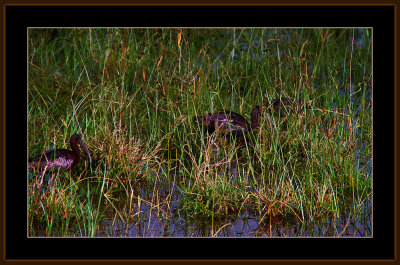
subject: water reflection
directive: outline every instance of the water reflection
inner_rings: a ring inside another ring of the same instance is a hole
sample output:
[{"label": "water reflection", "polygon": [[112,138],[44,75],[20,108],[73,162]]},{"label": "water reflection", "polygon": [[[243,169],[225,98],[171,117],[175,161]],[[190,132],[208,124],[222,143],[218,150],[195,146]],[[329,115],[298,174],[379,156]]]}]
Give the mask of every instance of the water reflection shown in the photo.
[{"label": "water reflection", "polygon": [[[332,215],[316,220],[301,222],[297,220],[275,220],[267,218],[260,222],[258,217],[253,217],[243,213],[238,218],[232,217],[228,217],[221,220],[215,220],[213,225],[206,222],[198,221],[194,220],[187,222],[179,218],[172,219],[163,217],[163,214],[142,202],[140,216],[140,220],[137,219],[126,222],[110,212],[110,216],[104,220],[104,224],[100,229],[97,236],[104,237],[372,237],[372,231],[371,208],[368,202],[355,212],[351,211],[348,215],[344,214],[339,216]],[[134,208],[130,214],[134,214]]]},{"label": "water reflection", "polygon": [[[137,195],[129,198],[121,199],[118,204],[114,204],[112,209],[108,209],[96,236],[101,237],[372,237],[372,198],[358,205],[347,205],[345,211],[340,214],[329,214],[314,220],[302,220],[291,218],[283,218],[279,219],[269,216],[261,216],[244,206],[237,215],[226,216],[222,218],[200,219],[188,216],[181,216],[179,212],[182,195],[176,184],[180,182],[177,176],[172,177],[163,176],[162,172],[169,172],[166,170],[158,170],[156,174],[159,179],[154,183],[139,183],[134,191]],[[231,184],[240,183],[246,183],[252,186],[244,165],[234,159],[230,165],[229,172],[219,172],[219,177],[226,177]],[[371,176],[371,169],[370,158],[359,154],[367,147],[363,145],[355,155],[360,164],[359,169],[366,175]],[[123,198],[123,195],[115,195],[119,198]],[[169,183],[167,179],[173,179]]]},{"label": "water reflection", "polygon": [[[226,216],[222,218],[213,218],[205,220],[201,220],[188,216],[180,216],[179,211],[181,195],[179,190],[174,184],[178,181],[174,179],[169,185],[160,184],[148,185],[142,183],[135,193],[140,195],[120,200],[119,204],[114,204],[112,209],[107,210],[96,236],[101,237],[368,237],[372,236],[372,209],[370,199],[359,205],[347,205],[347,210],[338,216],[334,214],[327,215],[318,219],[302,221],[291,218],[285,218],[279,219],[268,216],[261,217],[244,206],[238,215]],[[230,176],[232,183],[245,176],[244,168],[234,167]],[[232,165],[240,166],[239,162]],[[164,180],[157,183],[165,183]]]},{"label": "water reflection", "polygon": [[[181,193],[175,184],[177,177],[173,177],[172,183],[166,183],[171,177],[163,176],[159,171],[155,171],[156,178],[164,178],[154,183],[140,184],[131,196],[115,194],[113,198],[119,198],[119,203],[113,202],[112,208],[104,209],[105,214],[96,235],[100,237],[338,237],[372,237],[372,210],[371,199],[360,205],[348,205],[346,212],[339,215],[331,214],[315,220],[279,219],[268,216],[261,217],[244,206],[238,215],[225,217],[221,219],[201,220],[179,215]],[[213,67],[214,71],[220,71],[223,66],[221,62],[232,56],[234,62],[239,59],[241,53],[249,52],[251,58],[259,62],[266,61],[269,55],[267,50],[260,52],[252,49],[253,43],[240,43],[232,50],[232,54],[216,52]],[[234,161],[231,165],[229,172],[220,172],[219,176],[228,178],[230,184],[244,183],[249,185],[249,191],[253,189],[244,166]],[[372,157],[371,152],[365,152],[372,145],[365,143],[354,152],[355,158],[358,162],[357,169],[368,177],[372,175]],[[297,33],[283,31],[282,35],[278,36],[272,31],[266,31],[265,44],[270,39],[279,39],[282,46],[289,40],[295,37],[301,39],[302,34],[300,29]],[[359,28],[355,35],[355,47],[364,49],[369,30]],[[347,83],[346,78],[338,79],[339,92],[344,98],[348,93],[345,88]],[[359,103],[362,93],[356,93],[350,99],[355,112],[358,112]],[[372,88],[365,92],[367,105],[371,104]],[[307,69],[308,76],[312,76],[314,65],[309,63]],[[200,67],[203,61],[203,57],[200,53],[196,67]],[[315,87],[321,90],[327,89],[316,80]],[[231,30],[226,30],[227,37],[231,38],[230,34]],[[353,80],[350,89],[355,89],[355,85]],[[62,69],[55,74],[63,75]],[[353,35],[348,35],[350,42]],[[332,108],[336,107],[335,103],[332,103]],[[353,124],[353,128],[357,128],[357,124]],[[324,84],[322,77],[320,83]],[[276,52],[281,53],[280,48]],[[214,79],[219,75],[213,75]]]}]

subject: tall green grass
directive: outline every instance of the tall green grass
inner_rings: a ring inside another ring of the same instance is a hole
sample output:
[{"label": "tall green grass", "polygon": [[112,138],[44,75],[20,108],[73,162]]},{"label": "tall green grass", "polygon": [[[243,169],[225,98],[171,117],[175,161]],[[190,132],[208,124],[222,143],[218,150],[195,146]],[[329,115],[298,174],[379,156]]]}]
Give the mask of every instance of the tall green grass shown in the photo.
[{"label": "tall green grass", "polygon": [[[152,194],[149,204],[168,208],[174,191],[169,184],[177,182],[174,186],[179,192],[179,216],[186,219],[195,218],[206,222],[229,216],[239,216],[243,209],[249,209],[260,221],[293,218],[301,222],[316,220],[329,214],[339,215],[348,212],[348,205],[360,205],[371,199],[371,176],[358,166],[360,159],[371,156],[372,136],[371,100],[372,82],[372,41],[370,29],[110,29],[29,29],[28,151],[30,157],[53,147],[68,148],[69,137],[74,133],[80,133],[91,150],[95,162],[91,165],[84,159],[76,170],[60,174],[60,183],[44,192],[34,186],[34,180],[29,182],[28,205],[29,235],[35,236],[44,231],[46,236],[95,236],[106,209],[114,209],[127,223],[132,219],[122,214],[115,205],[124,196],[128,205],[137,200],[146,200],[137,188],[141,185],[152,186],[168,184],[168,192],[162,196]],[[240,113],[250,121],[250,111],[256,105],[264,104],[279,96],[291,97],[296,103],[294,109],[271,116],[278,128],[278,133],[266,121],[243,142],[207,134],[192,119],[197,115],[228,109]],[[297,102],[307,102],[312,108],[301,108]]]}]

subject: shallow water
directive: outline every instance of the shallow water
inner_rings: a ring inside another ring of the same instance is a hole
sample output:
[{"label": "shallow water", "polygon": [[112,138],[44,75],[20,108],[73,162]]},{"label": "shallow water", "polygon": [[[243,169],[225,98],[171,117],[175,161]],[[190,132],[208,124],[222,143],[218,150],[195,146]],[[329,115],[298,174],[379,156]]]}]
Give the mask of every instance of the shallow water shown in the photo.
[{"label": "shallow water", "polygon": [[[222,220],[215,220],[214,225],[203,222],[194,220],[187,222],[179,218],[165,218],[160,211],[151,208],[143,202],[141,205],[140,221],[132,219],[127,221],[124,221],[112,212],[109,212],[98,232],[97,236],[102,237],[335,237],[339,236],[346,237],[372,237],[372,217],[370,205],[362,205],[355,213],[352,209],[349,214],[344,214],[338,217],[333,215],[327,216],[319,220],[307,221],[303,223],[297,220],[282,220],[278,221],[266,218],[263,222],[260,223],[260,218],[252,216],[247,213],[243,213],[238,217],[228,217]],[[131,214],[135,215],[138,208],[137,206],[131,210]]]},{"label": "shallow water", "polygon": [[[222,218],[212,218],[200,220],[190,216],[181,216],[179,210],[181,204],[182,194],[177,185],[179,177],[169,177],[170,182],[166,181],[167,177],[162,174],[165,170],[158,169],[153,172],[159,181],[150,183],[141,183],[134,192],[133,196],[129,198],[124,194],[114,194],[118,201],[112,207],[108,204],[100,211],[103,217],[95,235],[97,237],[372,237],[372,198],[361,205],[347,205],[346,212],[339,215],[329,214],[315,220],[303,220],[291,218],[271,218],[267,216],[261,217],[244,206],[237,215],[233,215]],[[247,178],[245,167],[237,161],[232,161],[229,173],[220,172],[219,176],[223,178],[225,174],[230,184],[247,183],[251,186],[252,179]],[[359,163],[358,167],[361,173],[371,177],[372,171],[371,156],[362,156],[362,151],[367,147],[363,144],[354,155]],[[71,235],[78,236],[87,236],[84,231],[71,231]],[[45,231],[35,231],[36,236],[46,236]]]},{"label": "shallow water", "polygon": [[[195,218],[179,216],[179,208],[181,196],[177,188],[172,186],[158,187],[145,187],[138,191],[141,197],[127,205],[123,203],[112,210],[107,211],[106,216],[103,220],[96,236],[101,237],[339,237],[372,237],[372,204],[367,200],[363,205],[347,205],[347,212],[339,215],[329,214],[319,219],[302,221],[298,219],[289,218],[277,219],[266,216],[261,220],[260,216],[255,213],[251,213],[245,206],[238,215],[233,215],[218,219],[199,220]],[[243,167],[233,168],[230,181],[235,182],[245,175]],[[155,199],[167,197],[170,192],[171,194],[170,208],[165,207],[169,203],[161,203]],[[360,170],[368,172],[368,165]],[[156,197],[154,189],[159,189]],[[241,166],[234,161],[233,165]]]},{"label": "shallow water", "polygon": [[[169,186],[159,188],[152,186],[141,189],[135,193],[135,200],[119,204],[115,208],[104,210],[106,215],[102,218],[96,237],[229,237],[335,237],[339,236],[348,237],[369,237],[373,236],[372,221],[372,199],[359,206],[349,205],[347,211],[339,216],[332,214],[323,217],[317,220],[282,219],[278,220],[267,216],[263,219],[244,208],[237,216],[230,216],[223,219],[200,220],[178,216],[181,196],[177,188]],[[221,66],[221,61],[231,57],[234,62],[239,58],[239,53],[247,51],[251,45],[247,43],[238,43],[235,49],[227,53],[216,53],[214,68],[216,72]],[[372,176],[372,155],[364,156],[362,150],[367,147],[363,146],[355,151],[355,158],[359,161],[358,168],[365,175]],[[279,38],[281,46],[296,35],[300,40],[301,30],[297,34],[289,34],[288,30],[278,37],[272,30],[267,30],[264,43],[271,39]],[[246,177],[245,169],[238,165],[232,165],[229,181],[233,184]],[[357,29],[355,41],[355,48],[365,48],[366,29]],[[267,60],[268,52],[256,53],[252,50],[251,59],[260,62]],[[309,63],[308,68],[308,75],[312,75],[313,64]],[[200,67],[203,59],[201,54],[195,66]],[[345,87],[345,80],[339,80],[339,88]],[[372,98],[372,90],[367,92],[367,101]],[[232,39],[231,30],[226,30],[226,36]],[[165,198],[171,195],[171,201],[165,204]],[[352,104],[358,98],[357,94],[352,97]],[[316,89],[325,89],[316,82]],[[78,232],[70,231],[78,236],[85,234]],[[64,75],[61,68],[56,74]],[[339,89],[339,93],[344,95],[344,89]],[[37,235],[46,235],[43,231]],[[154,189],[159,189],[155,194]]]}]

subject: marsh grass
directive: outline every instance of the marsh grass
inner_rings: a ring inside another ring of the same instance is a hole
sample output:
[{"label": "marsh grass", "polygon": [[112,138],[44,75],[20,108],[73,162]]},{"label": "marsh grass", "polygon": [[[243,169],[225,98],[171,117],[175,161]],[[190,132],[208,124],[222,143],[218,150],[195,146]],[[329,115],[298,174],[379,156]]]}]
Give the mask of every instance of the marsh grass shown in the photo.
[{"label": "marsh grass", "polygon": [[[93,154],[92,166],[84,158],[78,168],[60,174],[56,185],[49,185],[45,191],[30,179],[28,198],[29,236],[95,236],[102,233],[99,229],[106,212],[111,211],[126,224],[143,221],[140,205],[146,205],[163,219],[178,218],[212,224],[209,236],[218,236],[227,225],[226,218],[238,219],[245,210],[251,212],[260,225],[292,219],[302,223],[318,220],[332,214],[338,216],[349,211],[349,204],[359,206],[371,201],[371,174],[360,168],[360,159],[371,156],[372,136],[371,83],[371,29],[101,29],[29,29],[28,150],[30,157],[53,147],[68,148],[69,136],[79,132]],[[197,115],[228,109],[240,113],[250,122],[249,113],[253,106],[266,103],[281,96],[290,97],[295,103],[293,108],[269,114],[277,126],[277,131],[263,118],[260,127],[241,140],[208,133],[192,120]],[[178,211],[173,210],[172,204],[178,205]]]}]

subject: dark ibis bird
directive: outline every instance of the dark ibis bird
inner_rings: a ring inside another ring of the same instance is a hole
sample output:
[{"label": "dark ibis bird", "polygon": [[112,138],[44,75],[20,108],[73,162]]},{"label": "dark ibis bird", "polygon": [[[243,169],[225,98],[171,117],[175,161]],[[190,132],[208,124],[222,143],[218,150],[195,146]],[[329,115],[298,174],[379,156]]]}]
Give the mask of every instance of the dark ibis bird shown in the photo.
[{"label": "dark ibis bird", "polygon": [[[239,114],[229,110],[224,110],[217,113],[212,113],[205,115],[200,115],[195,118],[195,122],[199,124],[204,126],[209,133],[212,133],[218,129],[220,131],[224,133],[231,133],[235,135],[239,133],[245,133],[249,131],[254,130],[259,126],[260,117],[263,113],[263,106],[255,106],[252,110],[250,114],[251,118],[251,123],[249,123],[244,117]],[[267,116],[265,117],[275,126],[271,119]]]},{"label": "dark ibis bird", "polygon": [[38,169],[51,170],[66,170],[75,167],[81,160],[81,153],[77,144],[81,145],[86,152],[88,156],[90,163],[92,163],[91,156],[89,150],[84,143],[81,138],[79,134],[73,134],[70,139],[70,143],[72,150],[62,149],[55,149],[49,150],[35,157],[29,159],[28,166],[29,169],[34,168]]},{"label": "dark ibis bird", "polygon": [[[291,110],[294,108],[294,100],[284,97],[280,97],[273,100],[267,104],[266,111],[263,110],[263,106],[255,106],[252,110],[250,114],[251,120],[250,124],[244,117],[239,114],[229,110],[224,110],[217,113],[212,113],[204,115],[200,115],[195,117],[195,122],[200,125],[203,125],[209,133],[213,133],[217,130],[226,134],[231,134],[236,135],[248,132],[248,131],[255,130],[259,125],[260,120],[260,116],[263,115],[272,125],[276,132],[279,132],[273,120],[269,117],[268,113],[280,113],[281,111],[286,109]],[[308,108],[310,108],[309,105],[304,105]]]}]

